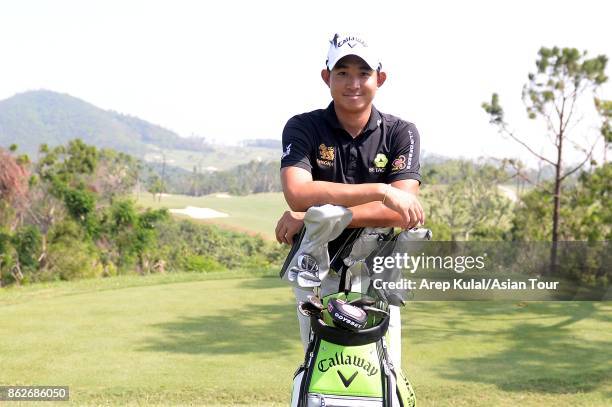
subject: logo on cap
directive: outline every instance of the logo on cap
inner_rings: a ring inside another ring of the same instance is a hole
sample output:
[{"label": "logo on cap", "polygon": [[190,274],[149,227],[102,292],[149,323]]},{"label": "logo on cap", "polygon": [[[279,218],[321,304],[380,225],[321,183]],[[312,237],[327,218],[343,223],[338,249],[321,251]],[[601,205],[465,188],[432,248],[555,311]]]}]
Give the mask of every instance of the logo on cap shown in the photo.
[{"label": "logo on cap", "polygon": [[364,47],[367,47],[367,43],[363,40],[355,36],[348,36],[344,38],[340,41],[338,43],[339,35],[335,33],[334,37],[331,42],[334,47],[339,48],[343,46],[345,44],[349,46],[351,48],[353,48],[359,44],[360,44]]},{"label": "logo on cap", "polygon": [[379,58],[376,54],[375,50],[369,47],[367,42],[359,34],[353,33],[336,33],[330,41],[330,47],[328,53],[326,64],[329,70],[332,70],[336,63],[343,57],[349,55],[355,55],[363,59],[372,70],[380,70],[382,66]]}]

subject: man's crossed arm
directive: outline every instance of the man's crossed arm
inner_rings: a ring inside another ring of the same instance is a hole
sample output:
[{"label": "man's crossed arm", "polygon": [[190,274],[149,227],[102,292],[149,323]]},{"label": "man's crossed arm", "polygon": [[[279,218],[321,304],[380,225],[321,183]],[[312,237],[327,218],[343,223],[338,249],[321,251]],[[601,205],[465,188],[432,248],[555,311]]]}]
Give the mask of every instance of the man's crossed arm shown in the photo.
[{"label": "man's crossed arm", "polygon": [[407,229],[424,223],[425,217],[422,207],[417,198],[419,183],[415,180],[403,180],[394,182],[389,185],[381,183],[347,184],[322,181],[313,181],[311,173],[299,167],[286,167],[281,170],[281,178],[284,195],[291,211],[286,211],[278,222],[276,229],[277,240],[281,243],[291,244],[293,236],[302,228],[305,210],[314,205],[332,204],[347,207],[352,211],[353,215],[350,227],[384,227],[395,226]]}]

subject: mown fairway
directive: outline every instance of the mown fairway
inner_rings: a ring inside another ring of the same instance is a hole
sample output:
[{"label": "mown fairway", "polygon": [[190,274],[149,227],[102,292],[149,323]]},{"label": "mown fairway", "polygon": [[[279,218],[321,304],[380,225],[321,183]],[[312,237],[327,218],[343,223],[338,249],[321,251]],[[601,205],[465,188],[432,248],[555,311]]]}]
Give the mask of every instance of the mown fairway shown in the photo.
[{"label": "mown fairway", "polygon": [[[171,195],[163,196],[160,202],[153,200],[151,193],[141,193],[137,201],[143,207],[159,208],[163,207],[170,208],[183,208],[190,206],[209,208],[222,212],[227,213],[230,217],[192,221],[206,223],[212,223],[253,234],[258,233],[267,239],[273,240],[276,223],[284,211],[288,209],[282,193],[264,193],[245,196],[229,196],[221,194],[213,194],[201,197],[193,197],[181,195]],[[176,216],[187,218],[181,215]]]},{"label": "mown fairway", "polygon": [[[141,277],[132,276],[0,290],[0,384],[43,385],[70,385],[72,403],[76,404],[133,405],[149,404],[287,406],[292,374],[302,357],[291,291],[277,279],[225,273],[221,274],[182,274]],[[410,304],[404,312],[404,367],[415,386],[420,406],[609,406],[612,393],[612,303],[419,302]]]},{"label": "mown fairway", "polygon": [[[266,239],[275,240],[274,232],[278,219],[288,207],[282,193],[261,193],[244,196],[232,196],[225,194],[212,194],[200,197],[168,194],[163,196],[159,202],[150,193],[142,192],[136,197],[138,204],[144,207],[159,208],[163,207],[171,209],[182,209],[189,206],[208,208],[227,213],[230,217],[198,220],[190,218],[184,215],[173,215],[179,218],[185,218],[200,223],[213,223],[228,228],[254,234],[259,234]],[[422,200],[426,213],[429,213],[429,203],[426,197],[427,193],[425,190]],[[499,186],[507,193],[514,193],[511,186]],[[444,189],[445,186],[435,185],[436,189]]]}]

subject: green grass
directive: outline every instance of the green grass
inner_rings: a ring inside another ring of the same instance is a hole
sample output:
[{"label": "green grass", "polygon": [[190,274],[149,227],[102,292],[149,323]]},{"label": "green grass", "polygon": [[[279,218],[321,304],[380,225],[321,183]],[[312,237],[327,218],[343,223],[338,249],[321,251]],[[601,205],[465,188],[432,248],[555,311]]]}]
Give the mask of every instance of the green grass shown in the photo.
[{"label": "green grass", "polygon": [[[291,290],[276,278],[246,277],[245,271],[244,273],[173,274],[142,277],[131,276],[97,280],[44,284],[0,290],[0,385],[70,385],[72,404],[87,405],[216,405],[287,406],[292,374],[302,357]],[[530,303],[502,302],[413,302],[403,312],[403,353],[404,367],[415,386],[420,406],[608,406],[612,395],[612,304],[592,302],[552,302]]]},{"label": "green grass", "polygon": [[171,208],[183,208],[187,206],[205,207],[227,213],[230,217],[205,220],[194,220],[195,222],[216,224],[236,230],[260,235],[265,238],[271,240],[275,239],[274,231],[276,227],[276,223],[284,211],[288,209],[282,193],[265,193],[241,196],[218,197],[218,193],[200,197],[193,197],[181,195],[170,195],[162,197],[161,202],[156,202],[150,193],[141,193],[137,202],[144,207],[158,208],[162,207]]}]

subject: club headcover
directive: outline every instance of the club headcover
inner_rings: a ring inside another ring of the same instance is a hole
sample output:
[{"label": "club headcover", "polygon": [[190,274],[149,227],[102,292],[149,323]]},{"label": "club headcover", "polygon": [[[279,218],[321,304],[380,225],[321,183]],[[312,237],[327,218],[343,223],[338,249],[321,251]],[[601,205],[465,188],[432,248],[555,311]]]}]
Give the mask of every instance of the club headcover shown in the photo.
[{"label": "club headcover", "polygon": [[353,243],[350,253],[344,260],[344,264],[348,267],[348,273],[351,277],[350,284],[354,287],[360,285],[363,279],[367,279],[370,274],[366,261],[370,255],[380,247],[381,242],[392,234],[393,228],[373,228],[369,227],[364,229]]},{"label": "club headcover", "polygon": [[[423,244],[418,242],[423,242],[431,240],[432,236],[431,230],[424,228],[412,228],[414,229],[404,230],[396,236],[394,246],[389,256],[394,257],[399,254],[400,256],[407,252],[411,254],[419,253]],[[376,293],[390,305],[403,306],[408,299],[409,294],[407,290],[393,289],[376,289]],[[403,277],[402,267],[392,267],[384,270],[381,274],[377,274],[377,278],[381,278],[387,282],[399,282]]]},{"label": "club headcover", "polygon": [[283,278],[297,286],[306,287],[314,287],[319,285],[326,277],[329,271],[330,261],[328,250],[328,242],[337,238],[348,225],[352,218],[352,212],[346,208],[329,204],[310,208],[306,212],[304,219],[305,231],[299,247],[294,253],[292,259],[287,265]]}]

